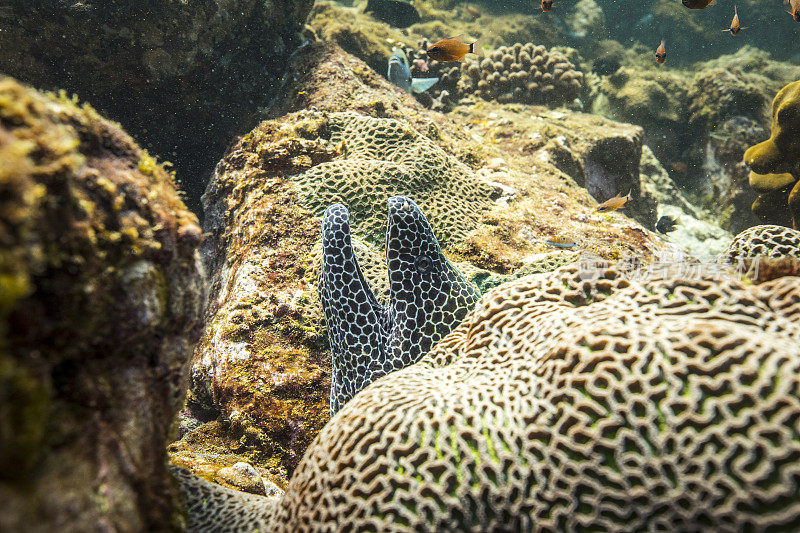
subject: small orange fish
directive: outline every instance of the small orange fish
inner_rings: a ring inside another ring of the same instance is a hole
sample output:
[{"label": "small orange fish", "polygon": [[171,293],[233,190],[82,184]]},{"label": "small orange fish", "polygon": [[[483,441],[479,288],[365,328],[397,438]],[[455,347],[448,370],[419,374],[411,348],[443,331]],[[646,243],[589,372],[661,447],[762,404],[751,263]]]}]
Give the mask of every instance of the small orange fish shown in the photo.
[{"label": "small orange fish", "polygon": [[787,0],[783,3],[790,5],[790,9],[786,11],[792,15],[796,22],[800,22],[800,0]]},{"label": "small orange fish", "polygon": [[443,62],[462,61],[464,56],[468,53],[472,53],[483,57],[483,52],[480,44],[478,40],[470,44],[463,43],[463,34],[456,37],[443,39],[433,44],[427,51],[427,55],[432,59]]},{"label": "small orange fish", "polygon": [[671,169],[676,172],[681,174],[686,173],[688,169],[688,165],[686,163],[679,161],[675,161],[670,164]]},{"label": "small orange fish", "polygon": [[715,5],[715,0],[681,0],[684,6],[690,9],[703,9],[711,5]]},{"label": "small orange fish", "polygon": [[623,207],[627,201],[631,201],[631,191],[625,196],[618,195],[606,201],[599,205],[596,209],[597,212],[608,212],[617,210]]},{"label": "small orange fish", "polygon": [[474,20],[480,17],[481,13],[476,7],[471,5],[467,5],[465,8],[465,12],[470,18]]},{"label": "small orange fish", "polygon": [[660,65],[664,63],[666,59],[666,55],[665,42],[663,38],[660,44],[655,53],[655,57],[656,63]]},{"label": "small orange fish", "polygon": [[541,6],[542,12],[547,12],[551,10],[553,4],[553,0],[541,0]]},{"label": "small orange fish", "polygon": [[743,29],[740,25],[737,6],[735,6],[735,13],[729,29],[721,30],[724,32],[729,32],[735,36]]}]

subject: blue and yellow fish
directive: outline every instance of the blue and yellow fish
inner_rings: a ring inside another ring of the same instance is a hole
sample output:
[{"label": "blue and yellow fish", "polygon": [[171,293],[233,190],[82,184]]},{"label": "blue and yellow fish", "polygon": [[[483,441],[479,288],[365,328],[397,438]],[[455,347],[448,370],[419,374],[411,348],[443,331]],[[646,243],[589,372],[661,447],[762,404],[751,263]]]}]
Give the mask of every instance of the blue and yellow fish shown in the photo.
[{"label": "blue and yellow fish", "polygon": [[577,246],[577,243],[573,240],[567,237],[561,236],[555,236],[545,240],[545,243],[548,245],[559,248],[568,249]]}]

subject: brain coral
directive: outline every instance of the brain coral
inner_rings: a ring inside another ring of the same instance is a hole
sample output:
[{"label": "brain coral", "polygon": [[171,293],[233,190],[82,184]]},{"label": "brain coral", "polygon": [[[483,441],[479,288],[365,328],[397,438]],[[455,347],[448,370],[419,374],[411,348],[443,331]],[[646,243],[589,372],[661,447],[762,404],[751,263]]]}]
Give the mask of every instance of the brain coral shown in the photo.
[{"label": "brain coral", "polygon": [[482,212],[490,206],[491,186],[479,180],[471,170],[428,138],[420,134],[403,122],[394,119],[374,118],[350,112],[330,114],[328,125],[331,141],[341,145],[343,158],[322,163],[294,177],[302,200],[316,214],[321,215],[328,206],[337,203],[346,204],[354,221],[353,232],[374,243],[383,243],[385,236],[385,203],[391,196],[404,195],[413,199],[425,213],[442,246],[447,246],[463,238],[470,229],[476,225]]},{"label": "brain coral", "polygon": [[[744,155],[744,161],[755,174],[751,174],[750,184],[762,194],[753,204],[752,209],[761,219],[772,220],[777,216],[784,219],[796,229],[800,229],[800,183],[797,178],[800,174],[800,109],[800,80],[789,84],[779,91],[772,103],[772,126],[770,138],[748,149]],[[787,183],[788,176],[792,176],[792,181]]]},{"label": "brain coral", "polygon": [[227,488],[204,480],[182,467],[170,466],[170,471],[180,486],[186,501],[187,531],[194,532],[223,531],[239,531],[246,532],[269,531],[269,517],[277,503],[275,498],[265,497]]},{"label": "brain coral", "polygon": [[300,464],[273,518],[277,530],[461,530],[620,531],[649,530],[694,531],[790,530],[800,519],[800,354],[800,285],[797,278],[781,278],[758,286],[701,275],[686,281],[683,276],[631,278],[612,266],[589,269],[574,263],[549,274],[534,275],[503,285],[484,296],[473,313],[420,362],[383,378],[355,396],[319,434]]},{"label": "brain coral", "polygon": [[800,231],[777,225],[760,225],[748,229],[738,234],[721,256],[728,261],[740,258],[762,256],[774,257],[791,256],[800,257]]},{"label": "brain coral", "polygon": [[[429,72],[423,76],[439,76],[441,81],[429,92],[432,97],[441,97],[442,91],[447,91],[449,96],[459,98],[473,94],[487,100],[497,100],[502,103],[516,102],[530,104],[557,106],[572,102],[579,96],[582,87],[583,75],[563,54],[532,43],[517,43],[511,46],[502,46],[493,51],[488,57],[482,58],[467,56],[461,66],[429,60],[425,52],[429,43],[424,39],[416,49],[408,47],[404,49],[414,64],[417,60],[428,61]],[[420,75],[414,66],[412,75]]]}]

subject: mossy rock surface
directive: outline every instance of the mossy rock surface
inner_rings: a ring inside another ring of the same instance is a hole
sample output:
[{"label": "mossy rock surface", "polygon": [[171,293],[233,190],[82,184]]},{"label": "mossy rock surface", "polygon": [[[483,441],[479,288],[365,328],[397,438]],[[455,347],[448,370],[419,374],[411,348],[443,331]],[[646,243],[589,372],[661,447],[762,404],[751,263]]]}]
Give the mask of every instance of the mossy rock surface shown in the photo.
[{"label": "mossy rock surface", "polygon": [[101,523],[120,530],[180,527],[181,513],[165,468],[165,446],[173,417],[182,398],[182,369],[198,332],[204,288],[197,250],[202,235],[195,216],[183,205],[171,173],[133,142],[120,126],[101,117],[94,109],[62,95],[42,94],[6,77],[0,77],[0,288],[0,500],[0,522],[12,530],[50,531],[69,523],[74,529],[93,530]]}]

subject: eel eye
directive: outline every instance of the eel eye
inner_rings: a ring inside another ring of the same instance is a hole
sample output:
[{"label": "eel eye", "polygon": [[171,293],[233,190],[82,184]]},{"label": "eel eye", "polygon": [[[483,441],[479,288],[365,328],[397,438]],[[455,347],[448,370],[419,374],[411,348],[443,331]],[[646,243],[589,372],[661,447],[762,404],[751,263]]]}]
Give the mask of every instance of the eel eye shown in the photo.
[{"label": "eel eye", "polygon": [[424,255],[415,257],[415,266],[417,271],[424,274],[430,272],[433,268],[433,262],[431,258]]}]

